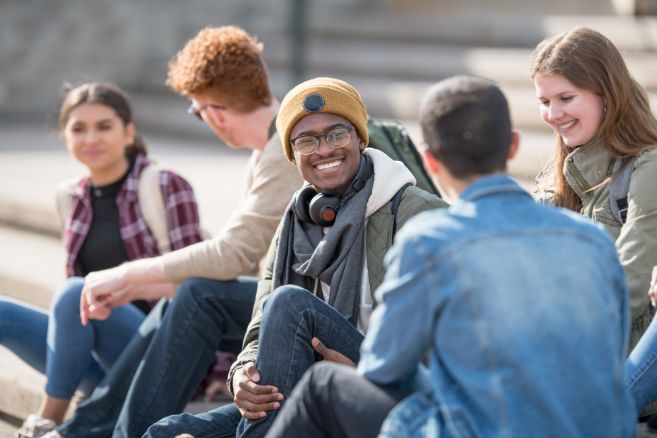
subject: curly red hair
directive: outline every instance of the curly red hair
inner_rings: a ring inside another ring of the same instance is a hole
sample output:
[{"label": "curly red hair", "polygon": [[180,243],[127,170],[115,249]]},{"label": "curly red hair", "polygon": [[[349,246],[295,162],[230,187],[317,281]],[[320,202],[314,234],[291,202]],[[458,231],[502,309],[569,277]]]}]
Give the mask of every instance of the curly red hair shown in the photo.
[{"label": "curly red hair", "polygon": [[188,41],[182,50],[169,63],[167,85],[177,93],[189,97],[195,94],[210,93],[221,104],[241,112],[249,112],[271,103],[272,96],[268,82],[268,76],[265,63],[261,55],[263,44],[239,27],[233,26],[224,26],[220,27],[208,27],[200,31],[197,36]]}]

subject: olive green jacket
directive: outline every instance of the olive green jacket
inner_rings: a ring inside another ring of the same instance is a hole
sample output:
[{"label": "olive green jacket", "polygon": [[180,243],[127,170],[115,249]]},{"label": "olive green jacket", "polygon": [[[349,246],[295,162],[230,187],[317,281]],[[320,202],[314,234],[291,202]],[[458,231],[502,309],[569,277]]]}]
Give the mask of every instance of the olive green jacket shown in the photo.
[{"label": "olive green jacket", "polygon": [[653,266],[657,265],[657,148],[647,149],[636,158],[632,172],[628,195],[628,209],[626,223],[622,224],[614,218],[611,209],[609,195],[609,178],[615,158],[598,138],[572,151],[566,158],[563,171],[567,181],[583,202],[582,214],[601,224],[615,240],[620,260],[624,268],[630,293],[630,301],[633,321],[630,339],[630,349],[634,347],[647,328],[654,313],[650,305],[648,292]]},{"label": "olive green jacket", "polygon": [[[394,220],[390,207],[390,201],[368,218],[366,233],[366,255],[371,295],[382,282],[385,274],[384,257],[393,242],[393,228]],[[280,227],[272,241],[267,258],[266,267],[262,278],[259,283],[255,301],[252,319],[245,334],[243,350],[229,371],[228,387],[232,392],[232,379],[235,371],[247,363],[256,361],[258,346],[259,327],[262,317],[262,309],[264,301],[272,293],[272,276],[275,254],[280,232]],[[397,212],[397,229],[401,228],[411,217],[423,211],[448,206],[443,200],[416,187],[410,186],[403,191]],[[305,287],[310,290],[316,288],[314,284],[309,283]]]}]

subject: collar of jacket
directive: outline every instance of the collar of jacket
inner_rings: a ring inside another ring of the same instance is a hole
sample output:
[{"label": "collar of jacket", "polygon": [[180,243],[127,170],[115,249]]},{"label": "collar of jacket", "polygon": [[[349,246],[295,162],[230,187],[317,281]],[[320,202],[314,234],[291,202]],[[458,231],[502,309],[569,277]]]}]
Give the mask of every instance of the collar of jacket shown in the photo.
[{"label": "collar of jacket", "polygon": [[587,196],[592,196],[591,189],[603,182],[610,173],[613,165],[614,157],[602,140],[597,137],[587,143],[575,149],[567,155],[564,163],[563,172],[567,182],[584,202]]},{"label": "collar of jacket", "polygon": [[493,174],[479,178],[468,186],[466,188],[460,195],[460,199],[464,201],[474,201],[480,198],[505,192],[508,193],[515,193],[524,195],[530,198],[532,198],[530,194],[524,189],[520,185],[516,180],[505,174],[500,173],[498,174]]}]

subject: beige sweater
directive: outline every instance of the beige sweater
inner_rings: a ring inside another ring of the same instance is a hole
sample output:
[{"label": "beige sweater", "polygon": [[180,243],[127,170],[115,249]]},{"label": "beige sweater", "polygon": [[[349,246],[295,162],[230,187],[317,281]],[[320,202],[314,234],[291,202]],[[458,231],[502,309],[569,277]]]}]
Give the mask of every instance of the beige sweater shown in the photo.
[{"label": "beige sweater", "polygon": [[166,277],[170,282],[179,283],[189,277],[201,277],[219,280],[229,280],[241,275],[257,275],[261,260],[265,257],[269,246],[279,222],[293,194],[301,185],[303,181],[296,167],[284,158],[279,135],[275,134],[269,141],[263,151],[254,150],[247,165],[246,190],[237,210],[233,212],[228,221],[219,234],[212,238],[167,254],[163,255],[163,266]]}]

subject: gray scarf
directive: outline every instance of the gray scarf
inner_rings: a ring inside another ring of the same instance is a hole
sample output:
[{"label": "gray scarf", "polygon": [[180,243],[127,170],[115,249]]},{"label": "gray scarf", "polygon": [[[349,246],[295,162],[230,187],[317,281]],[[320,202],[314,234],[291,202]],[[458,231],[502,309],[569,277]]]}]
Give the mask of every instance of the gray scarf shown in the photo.
[{"label": "gray scarf", "polygon": [[[320,225],[300,221],[289,206],[284,216],[273,269],[273,290],[282,285],[293,284],[306,288],[305,277],[318,278],[323,282],[330,285],[331,291],[328,303],[355,326],[359,315],[360,293],[365,247],[365,216],[367,203],[371,194],[373,185],[373,165],[370,158],[362,154],[358,172],[342,200],[334,224],[325,235]],[[356,182],[362,174],[367,176],[364,186]],[[353,186],[362,186],[359,190]]]}]

